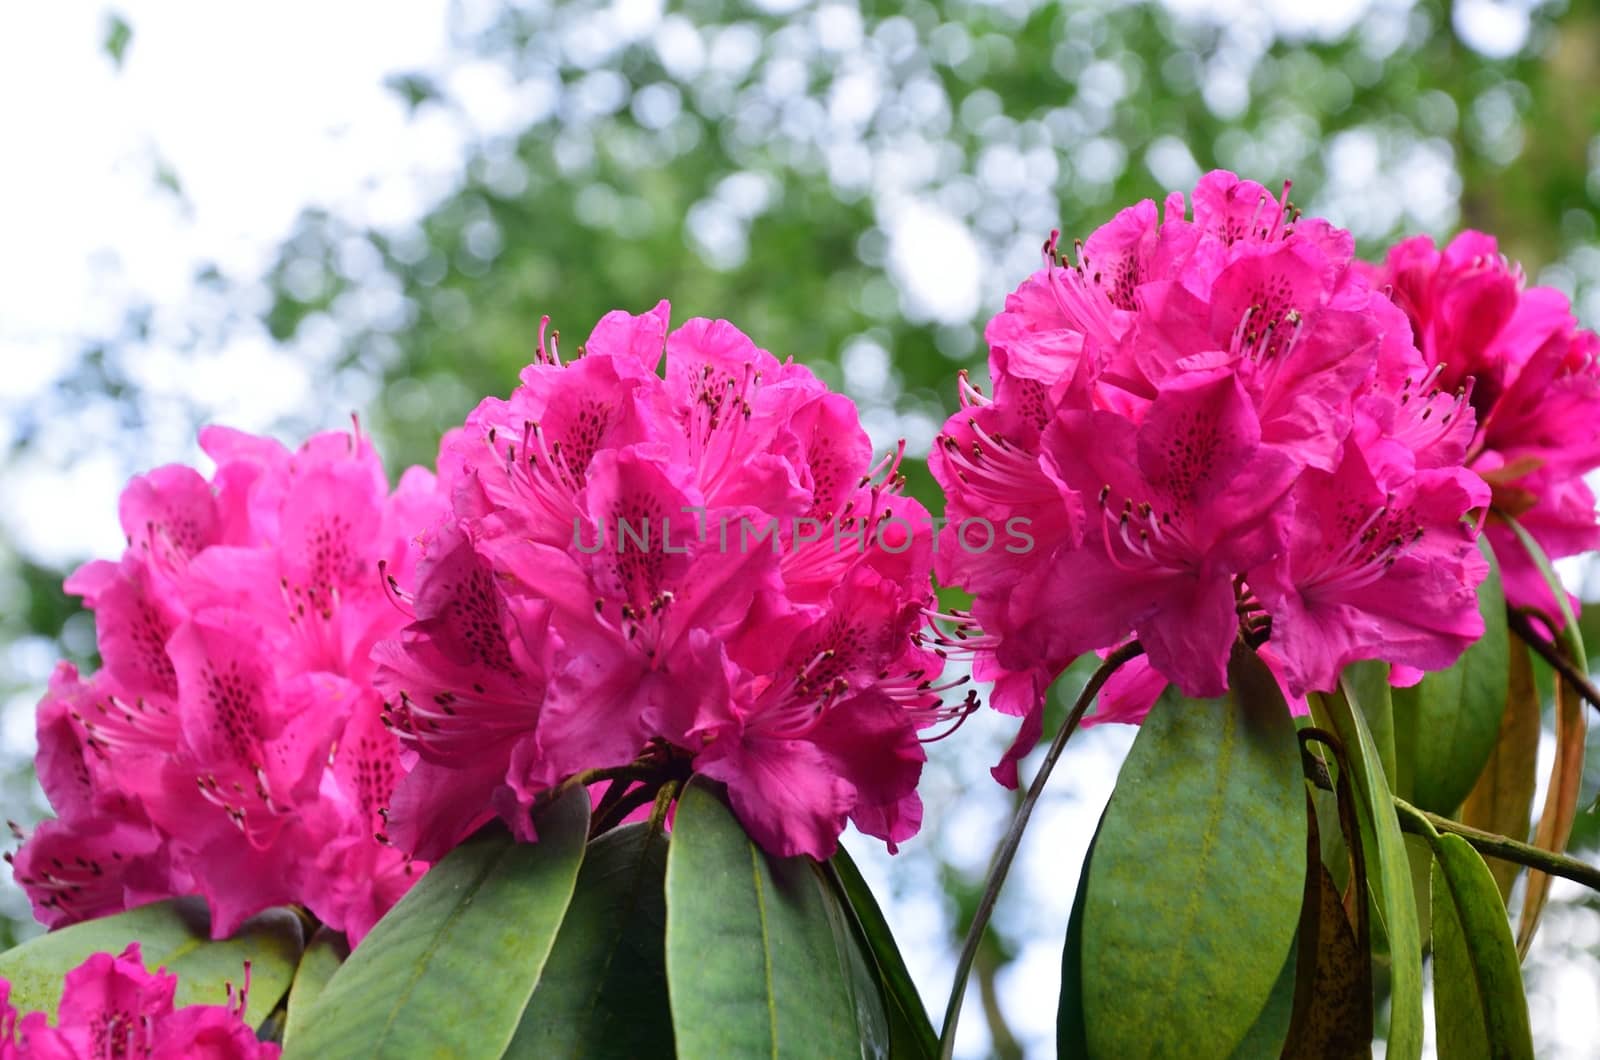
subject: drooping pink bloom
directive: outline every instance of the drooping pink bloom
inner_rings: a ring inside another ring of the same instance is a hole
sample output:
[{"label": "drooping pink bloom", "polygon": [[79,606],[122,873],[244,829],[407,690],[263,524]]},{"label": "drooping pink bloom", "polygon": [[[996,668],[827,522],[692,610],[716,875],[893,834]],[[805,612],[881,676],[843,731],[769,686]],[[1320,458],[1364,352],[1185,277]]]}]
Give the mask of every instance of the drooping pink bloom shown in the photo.
[{"label": "drooping pink bloom", "polygon": [[57,674],[38,714],[41,778],[60,819],[42,824],[16,855],[17,873],[41,919],[53,926],[171,895],[205,895],[218,938],[267,906],[297,901],[356,942],[421,869],[379,840],[378,807],[386,805],[403,767],[398,743],[381,724],[382,699],[373,688],[372,647],[407,622],[386,591],[384,577],[410,576],[411,539],[438,522],[448,503],[430,474],[413,468],[391,494],[371,443],[361,434],[320,434],[293,452],[271,441],[211,427],[200,438],[218,467],[209,481],[192,469],[172,466],[133,479],[118,509],[130,545],[120,560],[89,562],[66,583],[95,613],[104,669],[84,680],[68,667]]},{"label": "drooping pink bloom", "polygon": [[279,1046],[259,1041],[243,1019],[249,968],[241,967],[243,988],[230,992],[230,1002],[223,1006],[175,1006],[174,997],[178,979],[164,970],[146,971],[138,943],[132,943],[118,956],[99,952],[68,973],[54,1023],[44,1011],[19,1016],[6,1001],[10,985],[0,979],[0,1057],[28,1060],[187,1060],[201,1056],[216,1060],[272,1060],[281,1054]]},{"label": "drooping pink bloom", "polygon": [[[85,682],[71,664],[59,663],[37,712],[38,753],[34,764],[42,789],[61,817],[40,822],[18,852],[5,854],[17,881],[30,896],[36,917],[49,928],[116,912],[187,890],[193,884],[181,866],[174,866],[166,839],[150,820],[141,802],[112,778],[108,763],[125,752],[124,736],[143,732],[138,723],[156,710],[106,695],[97,687],[106,678]],[[161,716],[155,724],[157,731],[176,731],[169,717]]]},{"label": "drooping pink bloom", "polygon": [[[1016,760],[1037,742],[1047,688],[1074,658],[1138,639],[1146,658],[1103,692],[1098,720],[1136,719],[1169,682],[1190,696],[1222,694],[1231,644],[1242,635],[1270,655],[1291,700],[1332,684],[1341,665],[1376,656],[1410,669],[1448,666],[1474,635],[1473,589],[1484,575],[1462,515],[1488,497],[1480,479],[1461,468],[1474,420],[1466,402],[1436,391],[1404,316],[1354,258],[1351,235],[1226,172],[1202,177],[1188,213],[1182,194],[1128,208],[1078,246],[1073,264],[1048,241],[1045,267],[1022,284],[988,328],[992,398],[962,380],[962,409],[947,424],[929,464],[948,499],[937,573],[975,597],[943,644],[970,657],[976,676],[995,682],[993,704],[1024,719],[1018,739],[994,773],[1014,786]],[[1035,547],[1007,552],[962,550],[962,524],[982,517],[994,525],[1023,520]],[[1431,571],[1435,609],[1404,615],[1391,602],[1418,586]]]},{"label": "drooping pink bloom", "polygon": [[1552,559],[1600,548],[1600,523],[1593,494],[1581,477],[1600,466],[1600,336],[1578,327],[1564,294],[1548,288],[1526,287],[1521,270],[1501,257],[1494,237],[1467,230],[1440,249],[1425,235],[1396,244],[1374,273],[1377,282],[1391,286],[1394,300],[1409,316],[1423,360],[1423,378],[1439,390],[1466,394],[1476,412],[1477,430],[1470,440],[1467,463],[1493,487],[1493,503],[1487,531],[1502,569],[1507,597],[1513,605],[1537,607],[1559,624],[1561,616],[1548,587],[1513,532],[1496,514],[1516,517]]},{"label": "drooping pink bloom", "polygon": [[[1359,413],[1357,427],[1346,440],[1340,464],[1331,473],[1308,468],[1295,485],[1293,521],[1286,548],[1273,560],[1249,572],[1248,583],[1272,621],[1272,641],[1291,695],[1333,687],[1346,663],[1378,658],[1418,671],[1445,669],[1484,632],[1475,590],[1488,569],[1474,542],[1475,529],[1464,517],[1490,500],[1485,482],[1460,465],[1428,468],[1405,446],[1380,434],[1374,421]],[[1470,432],[1470,415],[1460,419]]]},{"label": "drooping pink bloom", "polygon": [[726,321],[692,320],[670,331],[665,301],[645,315],[608,314],[570,364],[544,344],[509,399],[486,399],[445,445],[455,517],[435,537],[421,541],[408,599],[416,620],[375,652],[392,728],[416,763],[388,804],[388,835],[403,848],[434,857],[490,817],[499,816],[522,838],[533,838],[530,810],[542,793],[584,772],[646,762],[670,771],[704,773],[727,783],[735,811],[754,837],[773,852],[829,857],[847,820],[895,845],[919,827],[920,728],[968,709],[939,706],[939,657],[917,645],[930,595],[931,519],[916,503],[900,495],[893,461],[876,465],[853,407],[800,366],[779,361]]}]

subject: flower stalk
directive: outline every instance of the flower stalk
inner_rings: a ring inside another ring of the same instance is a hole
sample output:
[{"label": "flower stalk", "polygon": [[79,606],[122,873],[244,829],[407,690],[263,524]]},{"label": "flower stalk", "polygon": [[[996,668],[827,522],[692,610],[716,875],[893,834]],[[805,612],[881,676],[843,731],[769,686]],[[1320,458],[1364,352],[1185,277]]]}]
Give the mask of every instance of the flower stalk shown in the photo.
[{"label": "flower stalk", "polygon": [[948,1060],[953,1054],[956,1030],[968,979],[991,914],[1034,808],[1056,763],[1091,702],[1104,684],[1122,665],[1144,652],[1142,646],[1135,640],[1113,651],[1090,677],[1054,738],[1039,770],[1019,806],[1015,817],[996,853],[960,954],[940,1037],[940,1060]]},{"label": "flower stalk", "polygon": [[1565,878],[1600,892],[1600,869],[1570,857],[1550,852],[1499,834],[1483,831],[1431,812],[1422,810],[1397,797],[1394,800],[1402,831],[1425,837],[1439,833],[1450,833],[1460,836],[1482,854]]},{"label": "flower stalk", "polygon": [[1550,641],[1541,636],[1525,613],[1515,608],[1507,608],[1508,626],[1519,638],[1564,679],[1595,709],[1600,710],[1600,691],[1588,677]]}]

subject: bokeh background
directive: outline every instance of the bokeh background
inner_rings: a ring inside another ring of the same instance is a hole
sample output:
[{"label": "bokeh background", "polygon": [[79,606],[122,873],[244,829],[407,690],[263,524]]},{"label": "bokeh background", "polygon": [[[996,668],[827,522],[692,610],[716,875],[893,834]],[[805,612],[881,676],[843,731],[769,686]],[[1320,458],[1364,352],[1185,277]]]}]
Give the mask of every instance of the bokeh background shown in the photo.
[{"label": "bokeh background", "polygon": [[[159,463],[200,460],[193,430],[213,420],[294,439],[358,416],[397,470],[432,458],[439,436],[485,394],[505,395],[530,353],[542,313],[574,343],[605,310],[673,300],[675,317],[725,315],[779,355],[801,359],[859,402],[878,446],[908,440],[910,488],[937,507],[922,459],[953,399],[955,370],[983,367],[982,324],[1029,270],[1051,228],[1082,237],[1120,206],[1190,184],[1202,170],[1222,165],[1272,185],[1292,177],[1297,204],[1351,229],[1369,257],[1405,232],[1487,228],[1536,281],[1566,290],[1586,325],[1600,323],[1600,5],[1529,0],[1168,0],[1160,4],[953,0],[886,3],[434,0],[124,1],[0,6],[0,780],[5,815],[27,826],[47,811],[29,772],[33,706],[57,657],[94,664],[93,622],[58,586],[78,561],[120,550],[115,496],[128,474]],[[1051,1056],[1061,940],[1084,849],[1133,731],[1109,725],[1076,738],[1032,827],[975,975],[959,1043],[964,1056]],[[957,945],[1012,799],[987,777],[1012,724],[985,716],[936,749],[925,787],[929,825],[896,859],[851,841],[888,908],[931,1010],[941,1011]],[[1561,882],[1527,969],[1540,1056],[1592,1056],[1600,1039],[1600,903]],[[37,931],[7,873],[0,883],[0,946]],[[1573,844],[1591,858],[1600,847],[1600,812],[1579,817]],[[1600,599],[1600,582],[1578,562],[1563,571],[1588,599]],[[1600,754],[1592,754],[1584,807],[1600,785]],[[1584,625],[1600,645],[1599,605]]]}]

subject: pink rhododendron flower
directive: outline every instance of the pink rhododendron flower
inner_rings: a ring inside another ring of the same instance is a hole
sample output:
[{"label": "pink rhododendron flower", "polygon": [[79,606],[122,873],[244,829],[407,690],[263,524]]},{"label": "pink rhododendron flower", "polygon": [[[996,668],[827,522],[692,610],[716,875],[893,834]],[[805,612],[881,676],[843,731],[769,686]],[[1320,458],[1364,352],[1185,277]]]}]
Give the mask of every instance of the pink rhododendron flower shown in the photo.
[{"label": "pink rhododendron flower", "polygon": [[[1578,328],[1565,296],[1551,288],[1526,288],[1520,269],[1503,259],[1492,236],[1467,230],[1441,250],[1425,235],[1395,245],[1374,273],[1376,282],[1390,285],[1395,303],[1410,317],[1427,375],[1439,389],[1466,394],[1476,412],[1477,431],[1468,437],[1467,465],[1480,473],[1493,489],[1493,511],[1516,518],[1552,559],[1600,548],[1600,526],[1594,495],[1582,476],[1600,465],[1600,335]],[[1502,569],[1507,597],[1513,605],[1537,607],[1559,625],[1561,617],[1549,588],[1511,529],[1492,514],[1486,528]]]},{"label": "pink rhododendron flower", "polygon": [[1488,488],[1479,477],[1462,467],[1420,468],[1414,452],[1381,434],[1373,420],[1358,412],[1356,429],[1346,438],[1340,463],[1331,473],[1308,468],[1295,483],[1292,528],[1279,556],[1248,572],[1246,580],[1272,618],[1272,645],[1291,693],[1332,688],[1346,663],[1376,658],[1419,671],[1447,669],[1484,630],[1474,590],[1487,574],[1487,565],[1474,545],[1475,531],[1461,516],[1488,503]]},{"label": "pink rhododendron flower", "polygon": [[63,664],[38,711],[40,779],[59,819],[42,823],[13,858],[40,920],[53,927],[168,896],[198,893],[208,898],[218,938],[267,906],[295,902],[357,942],[423,868],[378,840],[382,809],[403,771],[398,741],[381,723],[382,699],[373,687],[372,647],[408,621],[388,596],[381,571],[409,575],[412,537],[438,521],[448,504],[429,473],[413,468],[391,494],[369,440],[358,434],[324,433],[293,453],[274,442],[212,427],[200,439],[218,467],[209,482],[193,469],[171,465],[133,479],[118,508],[130,546],[119,561],[91,561],[66,583],[95,612],[103,670],[85,679]]},{"label": "pink rhododendron flower", "polygon": [[829,857],[847,820],[894,846],[920,827],[921,728],[971,709],[940,705],[940,657],[919,644],[931,595],[932,522],[921,506],[899,494],[895,460],[875,464],[854,408],[799,365],[779,361],[726,321],[692,320],[669,332],[667,303],[643,315],[609,314],[570,364],[544,343],[509,399],[487,398],[446,442],[440,465],[453,499],[453,517],[421,541],[407,599],[415,619],[402,635],[376,648],[391,726],[416,762],[389,802],[388,835],[401,849],[434,858],[486,820],[499,815],[523,838],[533,838],[530,809],[541,794],[587,771],[642,764],[664,776],[700,772],[726,783],[734,809],[752,835],[773,852]]},{"label": "pink rhododendron flower", "polygon": [[217,1060],[272,1060],[281,1054],[278,1045],[261,1042],[243,1020],[249,968],[241,968],[246,987],[231,993],[227,1006],[174,1006],[177,977],[162,969],[152,973],[145,969],[138,943],[132,943],[119,956],[98,952],[67,974],[55,1022],[44,1012],[18,1014],[8,1003],[10,984],[0,979],[0,1059],[13,1060],[188,1060],[201,1056]]},{"label": "pink rhododendron flower", "polygon": [[[1045,267],[1014,291],[987,329],[993,396],[962,380],[962,409],[948,421],[930,464],[949,501],[936,567],[942,580],[971,591],[975,600],[943,647],[968,655],[978,677],[995,681],[994,706],[1024,718],[1021,734],[994,773],[1014,786],[1016,760],[1037,742],[1046,688],[1074,658],[1138,639],[1146,657],[1105,687],[1094,720],[1137,720],[1169,682],[1190,696],[1222,694],[1231,644],[1242,635],[1263,646],[1291,702],[1332,685],[1342,665],[1378,657],[1410,670],[1448,666],[1482,629],[1473,591],[1485,572],[1464,515],[1489,497],[1481,478],[1461,467],[1475,420],[1466,400],[1437,392],[1402,314],[1354,260],[1351,235],[1297,211],[1253,182],[1218,171],[1201,178],[1189,211],[1181,194],[1126,209],[1077,248],[1075,264],[1047,243]],[[964,548],[963,521],[981,516],[994,523],[1026,518],[1036,547],[1003,554]]]}]

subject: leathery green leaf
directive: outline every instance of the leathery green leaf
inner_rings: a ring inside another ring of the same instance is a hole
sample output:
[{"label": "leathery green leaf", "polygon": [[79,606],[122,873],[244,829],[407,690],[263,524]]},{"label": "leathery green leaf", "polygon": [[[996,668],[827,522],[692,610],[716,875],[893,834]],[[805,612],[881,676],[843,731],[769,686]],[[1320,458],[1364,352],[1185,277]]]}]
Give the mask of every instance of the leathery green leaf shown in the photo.
[{"label": "leathery green leaf", "polygon": [[350,948],[343,933],[324,927],[318,930],[307,945],[293,980],[288,997],[284,1042],[289,1043],[303,1030],[307,1014],[326,985],[350,954]]},{"label": "leathery green leaf", "polygon": [[589,793],[579,786],[561,796],[538,816],[536,843],[519,843],[501,829],[474,836],[446,856],[379,922],[326,985],[285,1054],[287,1058],[404,1057],[498,1058],[504,1053],[540,976],[574,892],[589,821]]},{"label": "leathery green leaf", "polygon": [[[1509,646],[1510,677],[1508,697],[1496,745],[1476,784],[1461,807],[1459,817],[1464,824],[1521,841],[1527,840],[1531,824],[1531,804],[1536,791],[1537,756],[1541,732],[1541,704],[1527,647],[1518,641]],[[1513,862],[1494,859],[1488,863],[1504,901],[1508,902],[1514,882],[1521,866]]]},{"label": "leathery green leaf", "polygon": [[1434,998],[1440,1057],[1450,1060],[1457,1058],[1533,1058],[1530,1024],[1518,959],[1498,888],[1483,859],[1462,838],[1446,833],[1433,841],[1436,858],[1433,875]]},{"label": "leathery green leaf", "polygon": [[664,883],[667,843],[665,837],[642,822],[609,831],[591,843],[579,872],[574,896],[537,987],[525,1010],[506,1057],[672,1057],[673,1039],[666,984],[664,940],[665,920]]},{"label": "leathery green leaf", "polygon": [[[1411,735],[1402,728],[1407,716],[1396,717],[1396,708],[1400,707],[1402,689],[1392,689],[1389,682],[1390,666],[1379,660],[1363,660],[1352,663],[1345,668],[1344,674],[1354,691],[1356,703],[1362,711],[1392,790],[1403,793],[1410,790],[1412,782],[1410,772],[1413,765],[1408,742]],[[1397,762],[1397,752],[1402,749],[1408,752],[1403,762]]]},{"label": "leathery green leaf", "polygon": [[[1391,789],[1419,807],[1443,814],[1452,814],[1475,785],[1496,745],[1507,700],[1510,659],[1505,603],[1498,566],[1485,538],[1478,544],[1489,564],[1489,574],[1478,589],[1479,606],[1486,630],[1449,669],[1427,674],[1414,687],[1393,689],[1397,741],[1408,763],[1399,772],[1408,782],[1397,784],[1391,771]],[[1365,687],[1356,687],[1357,700],[1365,706],[1368,695]],[[1373,731],[1381,752],[1382,739]]]},{"label": "leathery green leaf", "polygon": [[1118,778],[1089,867],[1082,926],[1082,1000],[1088,1055],[1127,1058],[1150,1056],[1227,1057],[1239,1045],[1264,1008],[1285,964],[1298,922],[1305,868],[1306,818],[1297,734],[1275,680],[1252,651],[1237,645],[1229,669],[1231,692],[1220,700],[1188,700],[1169,690],[1148,715]]},{"label": "leathery green leaf", "polygon": [[1263,1008],[1232,1055],[1235,1060],[1252,1060],[1259,1057],[1277,1056],[1285,1046],[1292,1018],[1296,986],[1298,950],[1298,937],[1291,941],[1290,950]]},{"label": "leathery green leaf", "polygon": [[1323,697],[1323,708],[1344,752],[1344,760],[1351,776],[1369,885],[1377,897],[1390,952],[1391,1009],[1388,1055],[1399,1060],[1416,1060],[1422,1049],[1422,980],[1420,931],[1407,852],[1377,749],[1360,710],[1353,706],[1347,688]]},{"label": "leathery green leaf", "polygon": [[850,909],[833,886],[826,865],[818,865],[818,877],[823,886],[823,904],[842,965],[855,1011],[861,1056],[870,1060],[890,1060],[893,1053],[895,1035],[905,1038],[906,1028],[893,1018],[875,960],[858,924]]},{"label": "leathery green leaf", "polygon": [[176,1004],[226,1004],[229,984],[236,990],[243,985],[246,961],[251,967],[245,1019],[253,1027],[260,1026],[288,990],[304,945],[302,921],[289,909],[271,909],[248,920],[230,939],[214,941],[209,938],[209,915],[203,899],[185,898],[158,902],[116,915],[87,921],[50,932],[0,954],[0,977],[11,983],[10,1003],[21,1011],[37,1010],[55,1014],[66,974],[97,951],[119,955],[131,941],[140,943],[142,961],[150,971],[162,967],[178,977]]},{"label": "leathery green leaf", "polygon": [[895,1057],[932,1057],[938,1054],[938,1037],[881,909],[847,851],[842,847],[830,862],[833,883],[841,903],[854,917],[864,943],[876,964],[891,1025],[891,1055]]},{"label": "leathery green leaf", "polygon": [[856,994],[847,956],[840,953],[827,905],[829,898],[818,865],[808,857],[773,858],[751,841],[720,796],[698,779],[686,787],[675,816],[666,869],[666,961],[672,1017],[678,1056],[684,1060],[719,1060],[724,1057],[845,1057],[870,1053],[871,1029],[860,1025]]},{"label": "leathery green leaf", "polygon": [[1089,877],[1089,869],[1101,829],[1099,824],[1085,852],[1064,942],[1061,985],[1058,1003],[1057,1038],[1057,1053],[1059,1060],[1080,1060],[1088,1055],[1083,1006],[1082,924]]}]

